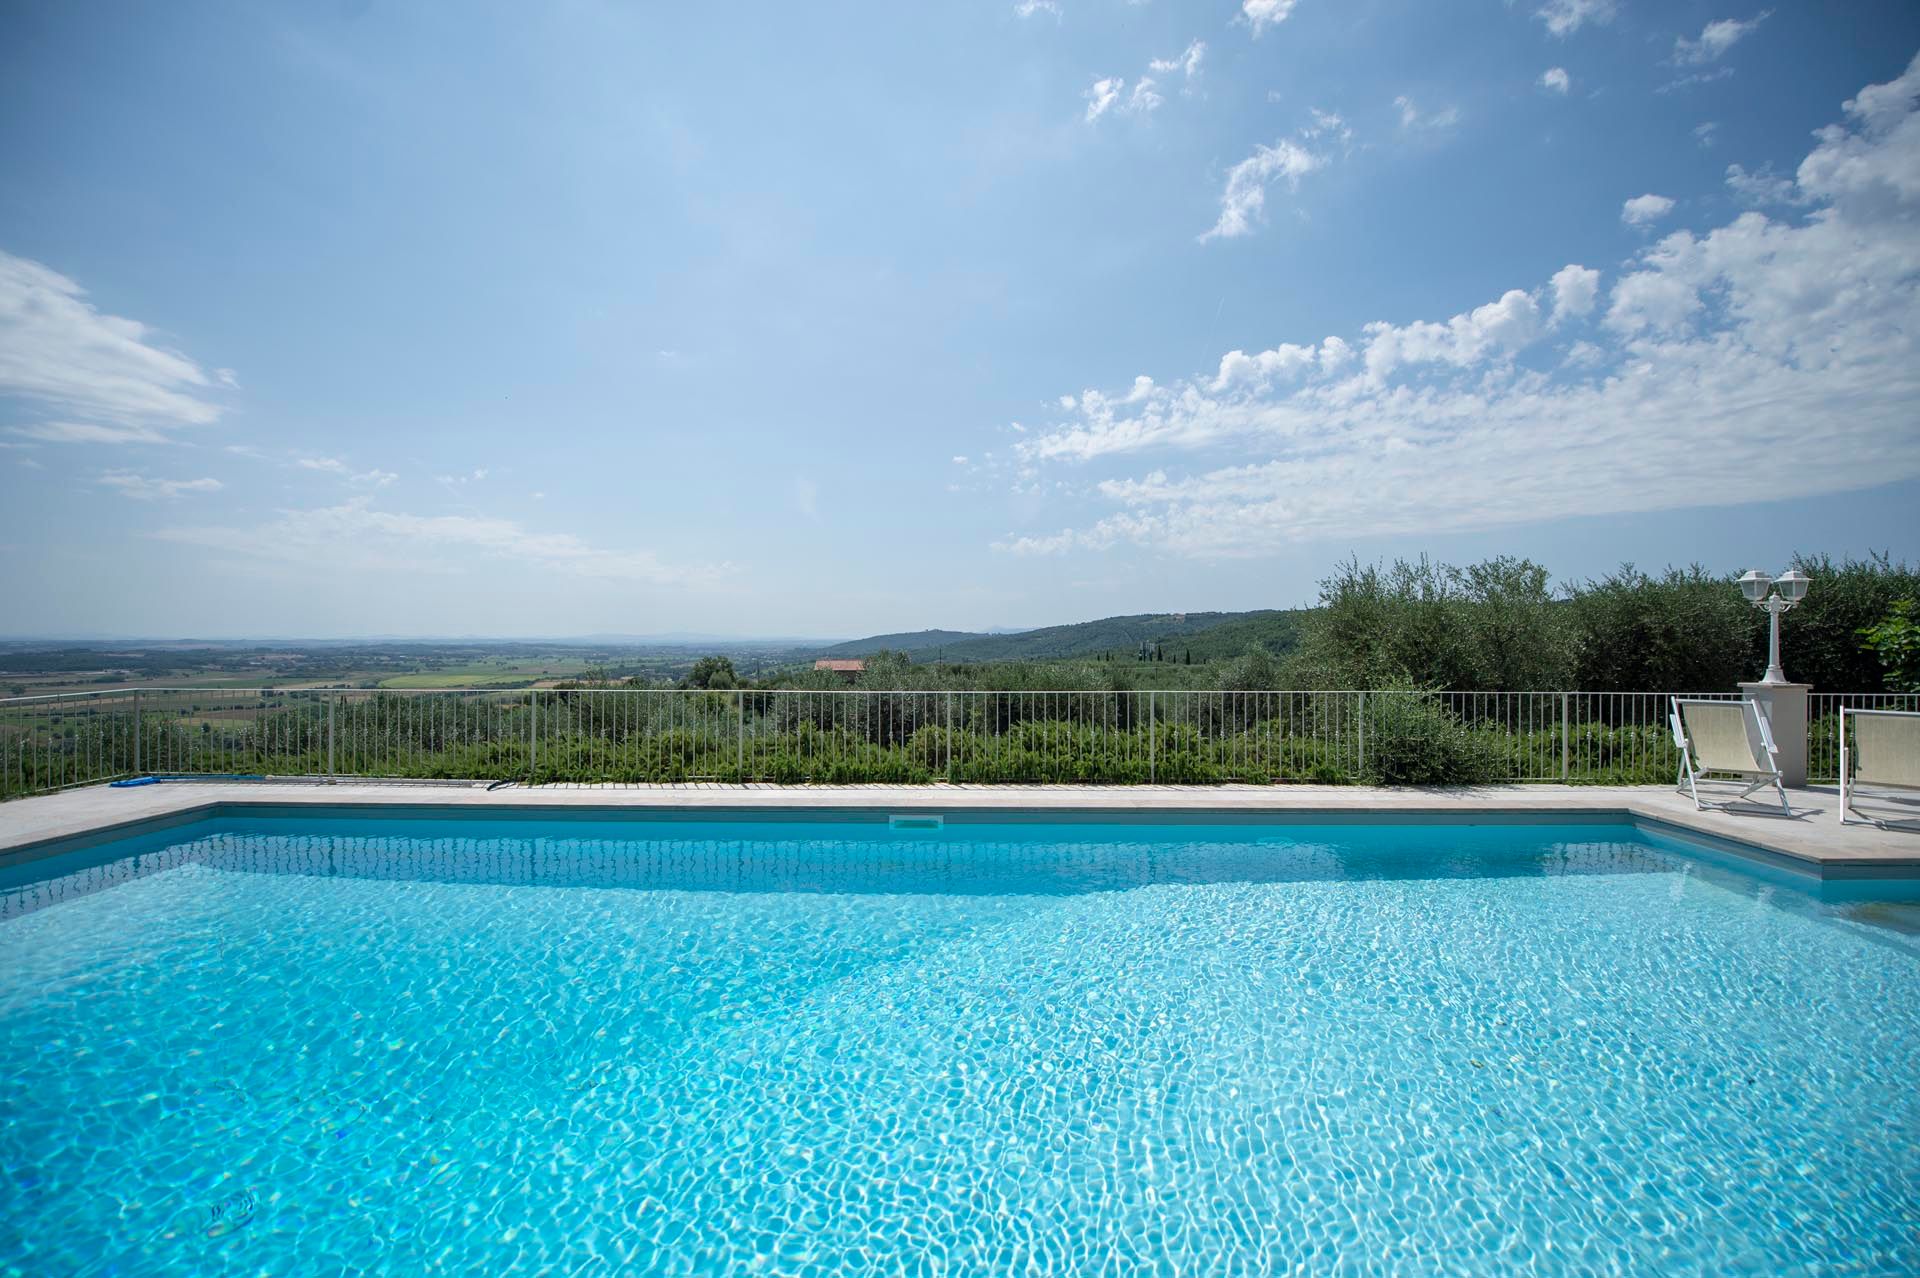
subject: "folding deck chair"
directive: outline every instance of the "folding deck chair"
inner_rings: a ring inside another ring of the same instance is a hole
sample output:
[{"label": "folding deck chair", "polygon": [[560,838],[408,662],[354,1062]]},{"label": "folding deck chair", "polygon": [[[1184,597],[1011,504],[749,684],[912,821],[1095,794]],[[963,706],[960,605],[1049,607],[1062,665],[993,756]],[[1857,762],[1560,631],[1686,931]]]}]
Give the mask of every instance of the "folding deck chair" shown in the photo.
[{"label": "folding deck chair", "polygon": [[[1768,722],[1753,701],[1710,700],[1674,697],[1670,719],[1675,744],[1680,753],[1679,788],[1692,796],[1698,811],[1712,806],[1724,809],[1769,785],[1776,789],[1784,814],[1792,816],[1777,761],[1777,751]],[[1739,793],[1720,803],[1703,802],[1698,787],[1708,774],[1726,775],[1746,784]]]},{"label": "folding deck chair", "polygon": [[1842,824],[1850,823],[1851,817],[1886,829],[1888,821],[1853,810],[1853,794],[1861,785],[1876,790],[1920,792],[1920,712],[1853,709],[1840,709],[1840,817]]}]

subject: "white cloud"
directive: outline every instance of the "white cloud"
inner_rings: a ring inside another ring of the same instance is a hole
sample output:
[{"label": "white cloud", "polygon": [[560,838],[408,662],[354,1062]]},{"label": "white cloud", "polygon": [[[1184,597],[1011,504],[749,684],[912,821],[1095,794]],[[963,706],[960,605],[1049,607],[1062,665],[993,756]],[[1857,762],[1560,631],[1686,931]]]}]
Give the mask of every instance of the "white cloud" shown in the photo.
[{"label": "white cloud", "polygon": [[1310,141],[1328,139],[1337,140],[1344,148],[1350,146],[1354,133],[1340,114],[1313,107],[1310,112],[1310,123],[1299,131],[1301,137]]},{"label": "white cloud", "polygon": [[[1867,86],[1854,98],[1842,104],[1844,112],[1859,121],[1868,138],[1880,137],[1896,130],[1913,128],[1916,106],[1920,106],[1920,55],[1916,57],[1901,76],[1887,83]],[[1826,144],[1809,156],[1810,160],[1830,155],[1832,146],[1847,143],[1846,131],[1839,125],[1829,125],[1818,134]]]},{"label": "white cloud", "polygon": [[1768,165],[1750,173],[1737,163],[1728,165],[1725,176],[1726,185],[1742,203],[1752,206],[1787,203],[1794,201],[1796,192],[1794,180],[1776,175]]},{"label": "white cloud", "polygon": [[1674,55],[1675,61],[1687,65],[1702,65],[1719,59],[1736,43],[1751,33],[1770,16],[1771,10],[1762,12],[1747,20],[1723,19],[1708,22],[1697,39],[1681,37],[1676,40]]},{"label": "white cloud", "polygon": [[1084,119],[1089,122],[1094,122],[1115,105],[1125,84],[1124,78],[1107,77],[1096,80],[1083,96],[1088,102]]},{"label": "white cloud", "polygon": [[96,311],[77,282],[36,262],[0,251],[0,398],[19,398],[51,412],[60,424],[116,428],[129,434],[85,440],[70,431],[67,442],[149,442],[170,429],[213,423],[222,408],[210,396],[217,383],[193,359],[157,344],[153,331],[140,322]]},{"label": "white cloud", "polygon": [[1285,344],[1250,356],[1237,348],[1223,356],[1210,388],[1215,393],[1235,387],[1266,387],[1277,378],[1297,378],[1314,371],[1333,371],[1343,366],[1351,357],[1351,347],[1338,337],[1330,337],[1316,347]]},{"label": "white cloud", "polygon": [[1676,205],[1671,198],[1649,193],[1626,200],[1622,207],[1621,217],[1623,222],[1633,226],[1646,226],[1667,216]]},{"label": "white cloud", "polygon": [[112,470],[100,475],[97,482],[128,497],[140,500],[173,499],[189,493],[211,492],[220,490],[223,486],[216,478],[200,478],[189,480],[171,480],[150,478],[128,470]]},{"label": "white cloud", "polygon": [[1290,190],[1296,190],[1302,177],[1324,166],[1326,159],[1285,138],[1270,146],[1257,146],[1254,154],[1231,168],[1220,201],[1220,212],[1215,225],[1199,237],[1202,242],[1216,238],[1233,238],[1250,233],[1263,215],[1266,186],[1277,180],[1285,180]]},{"label": "white cloud", "polygon": [[1394,99],[1394,104],[1399,110],[1399,121],[1402,128],[1412,130],[1436,130],[1448,128],[1458,123],[1460,114],[1457,108],[1451,107],[1430,115],[1421,115],[1412,99],[1403,95]]},{"label": "white cloud", "polygon": [[150,426],[138,425],[108,425],[93,423],[53,421],[10,428],[7,433],[16,437],[45,442],[87,444],[162,444],[174,442],[170,436]]},{"label": "white cloud", "polygon": [[1627,274],[1615,287],[1605,321],[1607,326],[1627,335],[1636,335],[1648,329],[1664,334],[1679,330],[1703,305],[1695,284],[1683,276],[1659,270],[1646,270]]},{"label": "white cloud", "polygon": [[[1323,357],[1334,339],[1278,345],[1256,355],[1230,350],[1215,369],[1184,380],[1137,380],[1121,395],[1091,390],[1015,444],[1013,461],[1029,491],[1053,493],[1074,512],[1001,539],[1000,550],[1035,555],[1136,544],[1186,558],[1264,555],[1307,539],[1343,544],[1358,536],[1425,535],[1567,518],[1824,496],[1920,476],[1920,163],[1920,58],[1897,82],[1867,89],[1845,105],[1845,123],[1824,129],[1797,171],[1788,218],[1747,211],[1708,231],[1676,230],[1640,251],[1607,290],[1594,270],[1571,265],[1534,290],[1514,290],[1445,321],[1366,324],[1343,362]],[[1066,466],[1085,477],[1060,493],[1054,470]],[[1701,457],[1719,458],[1712,479],[1702,482]]]},{"label": "white cloud", "polygon": [[1496,301],[1455,316],[1446,323],[1418,322],[1402,326],[1379,321],[1363,326],[1366,337],[1364,360],[1368,375],[1380,382],[1405,365],[1441,363],[1467,368],[1489,358],[1504,358],[1532,341],[1541,329],[1542,320],[1538,303],[1531,294],[1513,288]]},{"label": "white cloud", "polygon": [[1177,57],[1151,60],[1147,70],[1128,91],[1125,77],[1104,77],[1097,79],[1083,95],[1087,103],[1084,119],[1091,124],[1110,112],[1139,115],[1149,114],[1165,103],[1159,77],[1178,75],[1182,84],[1181,93],[1190,93],[1192,80],[1197,76],[1206,48],[1204,42],[1195,40]]},{"label": "white cloud", "polygon": [[282,511],[276,518],[255,527],[174,527],[152,533],[158,539],[286,562],[414,571],[464,569],[473,556],[518,563],[586,579],[688,585],[731,571],[728,565],[676,568],[651,551],[602,549],[566,533],[537,533],[512,520],[480,516],[447,515],[427,516],[376,509],[364,495],[334,506]]},{"label": "white cloud", "polygon": [[1251,27],[1253,36],[1257,39],[1266,28],[1277,25],[1287,20],[1298,0],[1242,0],[1242,14]]},{"label": "white cloud", "polygon": [[1564,68],[1555,66],[1542,73],[1537,83],[1542,89],[1565,96],[1570,90],[1570,75]]},{"label": "white cloud", "polygon": [[1583,318],[1593,311],[1598,295],[1600,275],[1598,271],[1575,264],[1569,264],[1554,275],[1550,281],[1553,292],[1553,302],[1551,322],[1557,325],[1566,321]]},{"label": "white cloud", "polygon": [[1802,161],[1795,178],[1802,197],[1829,202],[1850,220],[1870,224],[1913,217],[1914,206],[1920,205],[1920,58],[1918,54],[1900,78],[1886,84],[1869,86],[1842,108],[1858,125],[1857,131],[1831,124],[1816,134],[1821,144]]},{"label": "white cloud", "polygon": [[1587,24],[1602,25],[1612,20],[1616,11],[1615,0],[1549,0],[1535,13],[1546,25],[1549,33],[1557,37],[1569,36]]},{"label": "white cloud", "polygon": [[1654,89],[1656,94],[1665,95],[1683,89],[1716,82],[1729,78],[1736,73],[1731,65],[1722,65],[1712,69],[1683,75]]},{"label": "white cloud", "polygon": [[1206,43],[1195,38],[1179,56],[1169,59],[1155,59],[1149,62],[1149,72],[1158,75],[1167,75],[1178,71],[1184,80],[1192,80],[1198,75],[1206,50]]},{"label": "white cloud", "polygon": [[435,477],[437,482],[443,485],[454,488],[462,487],[485,480],[490,472],[485,468],[478,468],[468,473],[462,474],[444,474]]},{"label": "white cloud", "polygon": [[328,457],[304,457],[296,459],[296,464],[300,468],[338,476],[357,486],[378,488],[386,486],[398,480],[398,475],[375,468],[360,472],[355,471],[341,459]]},{"label": "white cloud", "polygon": [[1606,361],[1606,353],[1598,344],[1584,340],[1576,340],[1568,349],[1562,363],[1565,367],[1582,369],[1597,368]]},{"label": "white cloud", "polygon": [[1030,18],[1040,14],[1048,14],[1058,20],[1062,15],[1061,6],[1053,0],[1018,0],[1014,7],[1014,13],[1021,18]]},{"label": "white cloud", "polygon": [[1719,126],[1718,122],[1708,121],[1698,125],[1692,130],[1692,134],[1700,146],[1704,148],[1712,147],[1717,140]]},{"label": "white cloud", "polygon": [[963,466],[967,465],[969,460],[966,455],[954,455],[951,460],[953,464]]}]

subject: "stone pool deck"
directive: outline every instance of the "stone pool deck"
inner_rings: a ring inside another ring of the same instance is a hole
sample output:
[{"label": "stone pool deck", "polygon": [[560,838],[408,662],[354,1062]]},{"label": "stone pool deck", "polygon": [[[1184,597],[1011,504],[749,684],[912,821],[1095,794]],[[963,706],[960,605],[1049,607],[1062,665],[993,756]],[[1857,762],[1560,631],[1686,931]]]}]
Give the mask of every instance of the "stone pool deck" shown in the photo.
[{"label": "stone pool deck", "polygon": [[1838,794],[1831,786],[1791,790],[1792,818],[1756,803],[1728,811],[1696,811],[1689,799],[1667,787],[1595,787],[1516,785],[1444,790],[1306,786],[807,786],[695,784],[641,786],[509,785],[489,790],[486,782],[183,782],[125,788],[94,786],[0,803],[0,866],[26,861],[54,840],[96,839],[148,821],[176,821],[222,809],[294,805],[522,810],[731,810],[754,809],[963,812],[1088,810],[1151,817],[1182,813],[1225,813],[1339,820],[1381,814],[1451,819],[1622,815],[1758,850],[1770,860],[1821,878],[1920,877],[1920,805],[1888,809],[1910,827],[1891,830],[1837,821]]}]

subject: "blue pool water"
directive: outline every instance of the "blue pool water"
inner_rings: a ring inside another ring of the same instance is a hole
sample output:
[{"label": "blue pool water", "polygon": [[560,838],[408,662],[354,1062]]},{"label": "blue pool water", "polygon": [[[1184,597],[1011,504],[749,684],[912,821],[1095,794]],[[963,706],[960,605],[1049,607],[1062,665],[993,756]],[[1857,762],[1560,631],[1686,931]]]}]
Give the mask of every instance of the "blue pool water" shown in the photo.
[{"label": "blue pool water", "polygon": [[1828,902],[1711,863],[1625,824],[1495,826],[971,824],[900,833],[872,823],[386,819],[273,816],[217,819],[11,871],[0,891],[0,1274],[644,1273],[1181,1274],[1354,1273],[1911,1274],[1920,1271],[1920,951],[1912,905]]}]

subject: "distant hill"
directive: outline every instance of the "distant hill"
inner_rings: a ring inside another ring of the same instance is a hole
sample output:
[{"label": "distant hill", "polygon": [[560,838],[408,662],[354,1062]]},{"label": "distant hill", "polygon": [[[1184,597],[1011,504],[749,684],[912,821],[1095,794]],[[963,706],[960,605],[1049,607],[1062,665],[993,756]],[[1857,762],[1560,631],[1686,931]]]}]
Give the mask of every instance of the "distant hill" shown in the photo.
[{"label": "distant hill", "polygon": [[818,655],[835,658],[859,657],[884,649],[904,652],[915,655],[948,645],[958,645],[979,641],[990,641],[1008,636],[985,633],[942,630],[927,630],[879,635],[845,642],[821,649]]},{"label": "distant hill", "polygon": [[1182,651],[1190,650],[1195,662],[1234,659],[1258,645],[1277,657],[1289,652],[1298,644],[1300,624],[1309,610],[1272,610],[1226,615],[1230,618],[1181,641]]},{"label": "distant hill", "polygon": [[884,649],[906,652],[915,662],[955,662],[1034,661],[1097,657],[1109,652],[1125,657],[1144,644],[1163,644],[1169,657],[1179,661],[1190,649],[1195,662],[1236,657],[1258,644],[1279,655],[1295,645],[1301,610],[1265,610],[1249,612],[1212,612],[1123,616],[1012,633],[988,633],[935,630],[878,635],[821,649],[819,656],[839,658],[860,657]]}]

